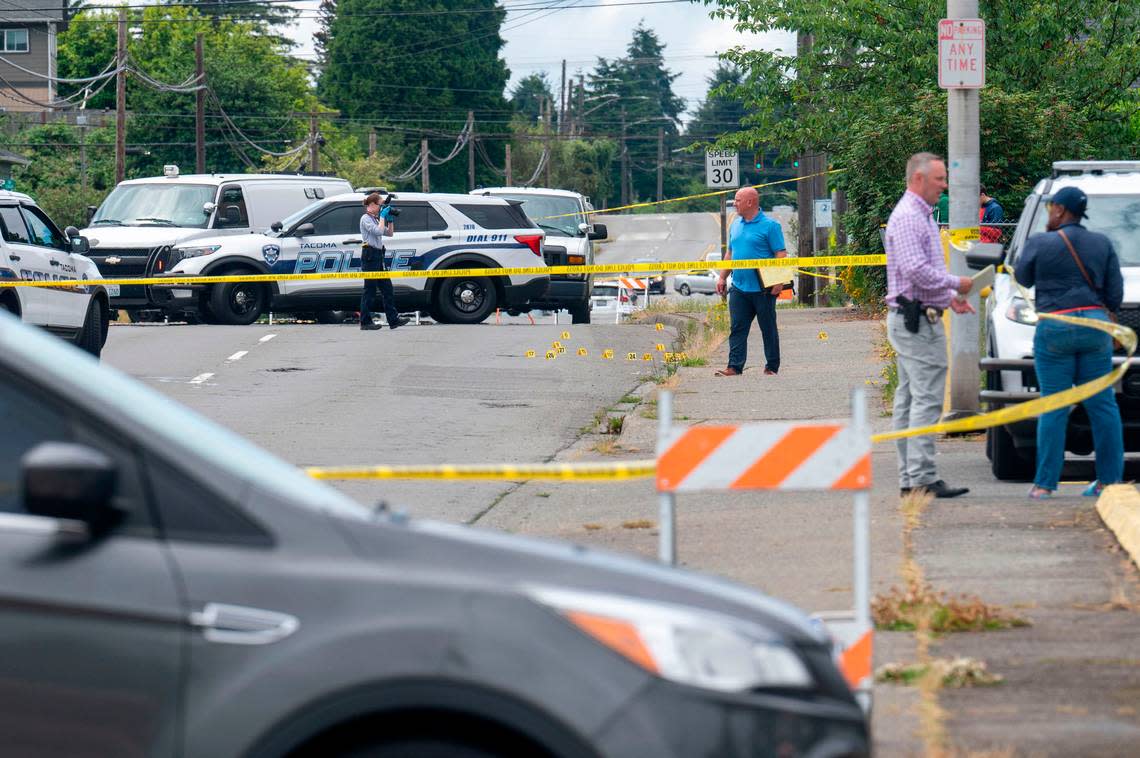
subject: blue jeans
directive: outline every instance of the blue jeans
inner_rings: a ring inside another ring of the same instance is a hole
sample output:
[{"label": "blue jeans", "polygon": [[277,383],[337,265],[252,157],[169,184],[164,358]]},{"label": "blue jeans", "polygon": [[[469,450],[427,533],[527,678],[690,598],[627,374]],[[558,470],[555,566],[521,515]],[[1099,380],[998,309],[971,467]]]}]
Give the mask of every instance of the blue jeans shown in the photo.
[{"label": "blue jeans", "polygon": [[[1112,368],[1112,337],[1098,330],[1042,318],[1037,325],[1034,340],[1034,355],[1038,382],[1043,396],[1057,393],[1107,374]],[[1082,401],[1092,426],[1097,481],[1103,484],[1118,483],[1123,477],[1123,436],[1121,418],[1112,387]],[[1037,434],[1037,462],[1035,486],[1048,490],[1056,490],[1063,465],[1067,424],[1070,407],[1042,414],[1038,421]],[[1108,322],[1108,315],[1102,310],[1088,310],[1066,315]]]},{"label": "blue jeans", "polygon": [[766,290],[758,292],[747,292],[731,287],[729,295],[729,309],[731,329],[729,339],[729,348],[728,367],[743,372],[747,356],[747,341],[753,317],[758,323],[761,331],[766,364],[765,368],[778,373],[780,365],[779,339],[776,318],[776,303],[779,297]]}]

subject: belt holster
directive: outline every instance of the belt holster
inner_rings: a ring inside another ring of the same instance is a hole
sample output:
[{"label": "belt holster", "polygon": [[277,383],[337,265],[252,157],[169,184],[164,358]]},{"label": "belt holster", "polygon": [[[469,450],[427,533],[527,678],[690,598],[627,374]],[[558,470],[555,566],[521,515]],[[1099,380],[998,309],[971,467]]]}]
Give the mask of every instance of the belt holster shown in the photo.
[{"label": "belt holster", "polygon": [[918,333],[919,329],[919,320],[924,310],[921,303],[917,300],[912,300],[900,295],[896,299],[898,304],[898,308],[903,317],[904,326],[909,333]]}]

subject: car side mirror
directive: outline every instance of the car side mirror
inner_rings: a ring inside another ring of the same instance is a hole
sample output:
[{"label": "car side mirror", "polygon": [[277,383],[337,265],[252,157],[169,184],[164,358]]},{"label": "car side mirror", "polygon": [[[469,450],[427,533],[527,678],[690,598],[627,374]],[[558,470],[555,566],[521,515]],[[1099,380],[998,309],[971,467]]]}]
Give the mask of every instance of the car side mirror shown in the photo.
[{"label": "car side mirror", "polygon": [[304,223],[299,225],[294,229],[293,236],[301,237],[310,236],[315,234],[315,226],[311,223]]},{"label": "car side mirror", "polygon": [[971,270],[981,270],[989,265],[998,266],[1004,261],[1005,253],[1005,247],[998,243],[974,243],[965,253],[966,264]]},{"label": "car side mirror", "polygon": [[118,471],[114,462],[105,454],[88,446],[69,443],[45,442],[34,447],[21,458],[20,465],[25,510],[32,515],[75,521],[85,524],[92,535],[106,533],[120,522],[123,514],[111,504],[118,480]]},{"label": "car side mirror", "polygon": [[86,255],[90,250],[90,244],[88,239],[80,235],[79,230],[73,226],[68,226],[65,230],[65,234],[68,239],[70,252],[73,254]]},{"label": "car side mirror", "polygon": [[212,202],[205,202],[202,207],[203,214],[207,216],[211,215],[216,209],[216,204]]},{"label": "car side mirror", "polygon": [[595,223],[592,227],[588,234],[588,240],[600,240],[608,238],[608,230],[605,224]]},{"label": "car side mirror", "polygon": [[86,225],[89,227],[94,216],[97,211],[97,206],[93,205],[87,205],[85,211],[86,209]]},{"label": "car side mirror", "polygon": [[271,224],[270,229],[275,232],[280,232],[283,227],[282,221],[276,221]]}]

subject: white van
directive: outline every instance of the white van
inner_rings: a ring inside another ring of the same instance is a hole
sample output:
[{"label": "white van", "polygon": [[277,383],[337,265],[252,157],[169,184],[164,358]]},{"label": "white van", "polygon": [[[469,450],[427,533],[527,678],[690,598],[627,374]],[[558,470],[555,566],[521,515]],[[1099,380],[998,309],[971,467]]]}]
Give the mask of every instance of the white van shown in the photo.
[{"label": "white van", "polygon": [[39,326],[73,343],[95,356],[99,356],[107,336],[108,295],[117,294],[117,289],[96,284],[101,275],[91,260],[84,255],[87,243],[73,226],[63,233],[27,194],[0,190],[0,280],[77,281],[75,287],[0,287],[0,310],[8,311],[25,322]]},{"label": "white van", "polygon": [[[82,234],[90,240],[90,255],[104,278],[149,277],[170,269],[169,252],[172,247],[200,238],[267,231],[273,223],[325,197],[351,192],[351,185],[344,179],[303,175],[237,174],[179,175],[178,166],[166,166],[164,176],[128,180],[119,184],[105,199]],[[145,311],[160,311],[148,286],[125,286],[111,301],[111,308],[125,309],[135,319]]]}]

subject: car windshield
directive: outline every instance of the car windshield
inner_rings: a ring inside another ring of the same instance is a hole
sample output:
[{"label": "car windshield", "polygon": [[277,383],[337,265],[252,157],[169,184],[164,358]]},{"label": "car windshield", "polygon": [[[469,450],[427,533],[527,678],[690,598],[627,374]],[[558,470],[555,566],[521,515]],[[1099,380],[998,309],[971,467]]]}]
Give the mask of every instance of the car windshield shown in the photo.
[{"label": "car windshield", "polygon": [[37,371],[59,377],[71,384],[76,395],[86,395],[99,407],[131,427],[144,429],[164,441],[164,451],[174,455],[185,452],[199,459],[207,468],[226,472],[260,489],[277,495],[285,502],[359,520],[372,519],[373,511],[326,485],[311,478],[298,468],[281,460],[246,440],[124,374],[103,364],[48,333],[21,324],[6,314],[0,314],[0,352],[16,356],[19,361],[33,365]]},{"label": "car windshield", "polygon": [[[1102,233],[1109,237],[1117,253],[1122,266],[1133,266],[1140,267],[1140,195],[1089,195],[1087,213],[1089,218],[1081,222],[1087,229]],[[1045,232],[1048,214],[1044,203],[1040,203],[1037,209],[1032,229],[1032,233]]]},{"label": "car windshield", "polygon": [[327,200],[318,200],[286,217],[280,221],[281,227],[279,231],[270,233],[270,236],[280,236],[290,230],[308,216],[327,204]]},{"label": "car windshield", "polygon": [[514,194],[498,194],[494,196],[520,201],[527,216],[551,235],[573,237],[580,236],[578,225],[585,222],[578,199],[573,197],[548,195]]},{"label": "car windshield", "polygon": [[216,186],[157,182],[141,184],[122,184],[115,188],[99,207],[92,220],[91,225],[140,226],[171,226],[193,228],[205,228],[210,217],[203,210],[204,204],[214,202],[217,190]]}]

